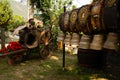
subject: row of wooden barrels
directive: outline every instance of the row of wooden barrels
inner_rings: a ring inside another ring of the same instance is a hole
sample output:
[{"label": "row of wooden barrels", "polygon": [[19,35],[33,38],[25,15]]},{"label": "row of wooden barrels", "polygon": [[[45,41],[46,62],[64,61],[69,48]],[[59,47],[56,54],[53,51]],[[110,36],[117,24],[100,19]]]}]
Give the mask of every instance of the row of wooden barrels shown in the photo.
[{"label": "row of wooden barrels", "polygon": [[[119,34],[118,34],[114,32],[110,32],[107,34],[97,34],[91,35],[85,34],[73,33],[69,33],[63,34],[65,33],[60,33],[57,38],[57,41],[63,43],[67,46],[67,45],[75,49],[77,48],[77,55],[78,63],[80,66],[89,67],[101,68],[106,66],[107,65],[108,65],[112,62],[109,62],[114,59],[111,59],[110,61],[110,57],[111,53],[112,55],[116,55],[117,52],[118,54],[120,50],[120,39]],[[115,54],[113,54],[114,52]]]},{"label": "row of wooden barrels", "polygon": [[120,31],[120,27],[119,29],[120,23],[119,25],[120,18],[119,7],[118,9],[119,5],[119,0],[98,0],[90,4],[88,4],[76,9],[74,9],[71,11],[67,11],[63,13],[61,13],[59,20],[60,29],[64,32],[77,32],[75,33],[83,32],[85,34],[89,34],[104,33]]},{"label": "row of wooden barrels", "polygon": [[118,50],[119,46],[118,44],[119,42],[119,35],[115,33],[111,32],[106,35],[101,34],[89,35],[85,35],[87,34],[80,35],[76,33],[71,34],[69,33],[65,35],[63,34],[59,34],[57,40],[58,42],[61,41],[67,45],[71,45],[72,47],[76,47],[81,49],[85,49],[88,50],[86,49],[98,50],[102,50],[104,48],[114,50]]}]

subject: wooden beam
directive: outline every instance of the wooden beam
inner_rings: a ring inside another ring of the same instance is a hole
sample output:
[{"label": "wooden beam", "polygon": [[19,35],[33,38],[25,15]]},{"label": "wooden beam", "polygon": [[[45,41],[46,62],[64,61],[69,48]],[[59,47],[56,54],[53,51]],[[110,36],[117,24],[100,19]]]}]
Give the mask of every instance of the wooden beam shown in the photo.
[{"label": "wooden beam", "polygon": [[28,50],[26,49],[23,49],[19,50],[11,52],[5,54],[1,54],[0,57],[4,56],[8,56],[14,54],[21,54],[21,52],[24,52]]}]

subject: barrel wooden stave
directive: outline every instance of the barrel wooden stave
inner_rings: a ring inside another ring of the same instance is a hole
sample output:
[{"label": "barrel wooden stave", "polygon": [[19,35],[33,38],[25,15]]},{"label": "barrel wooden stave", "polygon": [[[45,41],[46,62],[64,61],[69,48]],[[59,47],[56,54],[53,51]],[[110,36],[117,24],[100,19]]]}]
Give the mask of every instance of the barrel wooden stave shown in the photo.
[{"label": "barrel wooden stave", "polygon": [[68,35],[67,33],[63,42],[64,43],[67,45],[70,45],[72,36],[71,35],[69,32]]},{"label": "barrel wooden stave", "polygon": [[68,31],[69,18],[69,12],[64,12],[66,13],[62,13],[59,18],[59,22],[60,28],[63,32],[68,32],[69,30]]},{"label": "barrel wooden stave", "polygon": [[61,41],[63,42],[65,35],[63,33],[59,33],[57,39],[58,42]]},{"label": "barrel wooden stave", "polygon": [[118,36],[118,34],[116,33],[110,32],[109,34],[108,32],[107,38],[103,46],[103,48],[109,49],[112,50],[117,50],[118,48],[119,41]]},{"label": "barrel wooden stave", "polygon": [[85,34],[91,34],[92,32],[91,33],[92,28],[90,22],[90,5],[86,5],[82,6],[80,9],[79,7],[78,14],[78,19],[77,23],[78,25],[77,29]]},{"label": "barrel wooden stave", "polygon": [[72,34],[71,42],[71,46],[75,46],[78,47],[79,46],[80,36],[79,34],[75,33]]},{"label": "barrel wooden stave", "polygon": [[90,45],[90,49],[97,50],[102,50],[103,44],[103,40],[104,36],[101,34],[97,34],[93,36],[93,39],[91,44]]},{"label": "barrel wooden stave", "polygon": [[89,48],[91,41],[91,35],[87,35],[83,34],[80,40],[79,47],[81,49],[89,49]]}]

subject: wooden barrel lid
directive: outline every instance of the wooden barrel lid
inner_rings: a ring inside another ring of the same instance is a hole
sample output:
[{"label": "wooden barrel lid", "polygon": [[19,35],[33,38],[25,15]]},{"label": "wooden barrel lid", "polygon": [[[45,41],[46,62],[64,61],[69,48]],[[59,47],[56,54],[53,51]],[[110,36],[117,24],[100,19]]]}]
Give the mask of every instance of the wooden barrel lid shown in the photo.
[{"label": "wooden barrel lid", "polygon": [[93,30],[93,31],[95,34],[98,33],[104,33],[105,29],[105,26],[103,26],[102,17],[102,15],[104,7],[105,0],[101,0],[103,1],[96,1],[91,4],[91,23]]},{"label": "wooden barrel lid", "polygon": [[64,31],[68,31],[69,18],[69,12],[65,12],[64,15],[63,26],[64,24],[63,28],[64,26]]},{"label": "wooden barrel lid", "polygon": [[78,12],[78,21],[79,27],[77,28],[81,29],[81,31],[85,34],[90,34],[91,32],[91,26],[89,20],[90,22],[90,5],[85,5],[81,7]]},{"label": "wooden barrel lid", "polygon": [[70,16],[69,21],[70,19],[69,26],[70,32],[77,32],[78,30],[76,28],[77,25],[76,24],[77,19],[78,15],[77,16],[78,10],[79,9],[73,9],[70,14]]},{"label": "wooden barrel lid", "polygon": [[59,17],[59,23],[60,29],[64,32],[68,32],[68,28],[69,20],[69,11],[67,12],[61,13]]},{"label": "wooden barrel lid", "polygon": [[61,13],[59,17],[59,25],[61,30],[63,30],[63,13]]}]

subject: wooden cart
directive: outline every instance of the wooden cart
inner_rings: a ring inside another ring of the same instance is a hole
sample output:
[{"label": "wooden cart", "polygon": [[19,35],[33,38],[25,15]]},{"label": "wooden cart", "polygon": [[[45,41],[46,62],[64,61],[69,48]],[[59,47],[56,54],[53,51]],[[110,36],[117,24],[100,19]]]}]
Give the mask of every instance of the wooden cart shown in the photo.
[{"label": "wooden cart", "polygon": [[[7,56],[8,58],[8,64],[12,65],[15,64],[20,61],[24,61],[28,59],[31,54],[31,51],[35,49],[39,51],[36,52],[38,53],[40,58],[45,59],[50,55],[49,43],[50,43],[52,36],[51,31],[49,30],[44,30],[40,32],[41,31],[36,30],[32,30],[28,31],[24,30],[21,30],[19,34],[20,37],[19,42],[23,47],[24,45],[23,49],[18,50],[6,53],[7,54],[0,54],[0,57],[4,57]],[[32,40],[33,38],[33,42]]]}]

